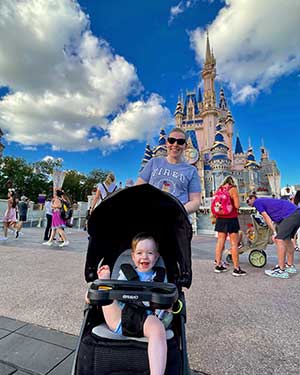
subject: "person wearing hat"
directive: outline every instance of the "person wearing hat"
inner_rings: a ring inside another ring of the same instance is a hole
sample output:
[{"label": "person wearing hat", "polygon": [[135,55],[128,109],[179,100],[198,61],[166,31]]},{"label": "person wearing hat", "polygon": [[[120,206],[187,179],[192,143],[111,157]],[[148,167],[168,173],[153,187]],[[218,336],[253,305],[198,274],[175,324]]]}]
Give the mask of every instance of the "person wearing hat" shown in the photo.
[{"label": "person wearing hat", "polygon": [[18,204],[18,210],[19,218],[18,223],[16,226],[16,238],[18,238],[21,232],[22,227],[24,222],[28,221],[27,220],[27,213],[28,209],[29,201],[27,197],[23,195],[20,200]]},{"label": "person wearing hat", "polygon": [[254,207],[263,217],[267,225],[273,232],[272,238],[277,248],[278,263],[272,270],[265,270],[265,275],[273,277],[287,279],[290,274],[295,274],[297,271],[294,262],[294,247],[292,241],[300,225],[300,208],[290,201],[282,199],[266,198],[265,197],[259,198],[254,194],[250,194],[246,201],[246,202],[250,207]]}]

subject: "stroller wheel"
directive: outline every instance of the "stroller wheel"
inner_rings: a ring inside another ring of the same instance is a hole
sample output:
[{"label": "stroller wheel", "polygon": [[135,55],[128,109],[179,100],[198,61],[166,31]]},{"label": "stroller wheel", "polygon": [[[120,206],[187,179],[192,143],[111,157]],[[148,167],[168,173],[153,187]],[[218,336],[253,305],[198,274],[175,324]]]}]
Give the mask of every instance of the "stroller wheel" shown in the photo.
[{"label": "stroller wheel", "polygon": [[226,257],[226,262],[228,263],[232,263],[232,255],[230,254],[229,253]]},{"label": "stroller wheel", "polygon": [[252,250],[249,255],[249,262],[253,267],[260,268],[264,267],[267,261],[267,256],[264,250]]}]

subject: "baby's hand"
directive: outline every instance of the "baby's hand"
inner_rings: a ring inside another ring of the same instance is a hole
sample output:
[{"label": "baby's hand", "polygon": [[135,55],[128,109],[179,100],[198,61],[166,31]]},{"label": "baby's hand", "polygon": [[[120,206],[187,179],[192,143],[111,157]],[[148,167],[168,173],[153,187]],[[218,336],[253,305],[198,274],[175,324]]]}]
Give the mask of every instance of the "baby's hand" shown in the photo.
[{"label": "baby's hand", "polygon": [[97,274],[99,279],[110,279],[110,267],[108,265],[104,265],[102,266],[97,270]]}]

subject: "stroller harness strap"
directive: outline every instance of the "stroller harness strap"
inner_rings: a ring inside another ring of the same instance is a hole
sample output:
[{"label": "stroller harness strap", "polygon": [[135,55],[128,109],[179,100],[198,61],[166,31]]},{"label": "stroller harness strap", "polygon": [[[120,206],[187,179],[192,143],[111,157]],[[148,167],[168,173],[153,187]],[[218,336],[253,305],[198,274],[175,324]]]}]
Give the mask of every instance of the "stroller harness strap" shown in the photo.
[{"label": "stroller harness strap", "polygon": [[[137,273],[131,264],[127,263],[125,263],[120,266],[120,267],[124,275],[128,281],[138,281],[140,280],[138,275]],[[156,266],[158,267],[153,267],[153,271],[155,272],[155,276],[153,280],[153,281],[158,282],[164,282],[166,273],[164,268],[162,267]]]},{"label": "stroller harness strap", "polygon": [[[123,335],[131,337],[144,337],[143,330],[144,323],[148,315],[146,310],[150,310],[154,311],[156,307],[151,305],[146,307],[142,302],[133,302],[131,303],[126,303],[122,310],[122,314],[121,318]],[[126,263],[120,266],[121,270],[128,281],[140,281],[139,277],[137,273],[131,264]],[[155,276],[153,281],[159,282],[163,282],[165,278],[165,269],[162,267],[154,267],[153,270],[155,272]]]}]

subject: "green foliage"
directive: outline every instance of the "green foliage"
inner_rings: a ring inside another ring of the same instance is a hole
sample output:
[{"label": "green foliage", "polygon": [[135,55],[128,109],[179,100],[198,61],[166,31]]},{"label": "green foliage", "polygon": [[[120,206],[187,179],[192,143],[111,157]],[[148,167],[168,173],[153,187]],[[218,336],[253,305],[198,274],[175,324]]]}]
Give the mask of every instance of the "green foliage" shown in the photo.
[{"label": "green foliage", "polygon": [[[7,156],[0,159],[0,198],[7,198],[7,192],[8,188],[14,188],[19,196],[24,195],[28,197],[33,201],[37,202],[38,196],[41,193],[47,194],[52,193],[53,186],[52,183],[52,174],[54,169],[62,168],[62,159],[57,159],[37,162],[29,165],[24,159]],[[86,175],[74,170],[70,170],[66,172],[63,188],[73,201],[86,201],[88,196],[99,182],[104,181],[109,171],[104,171],[100,169],[94,169]]]}]

